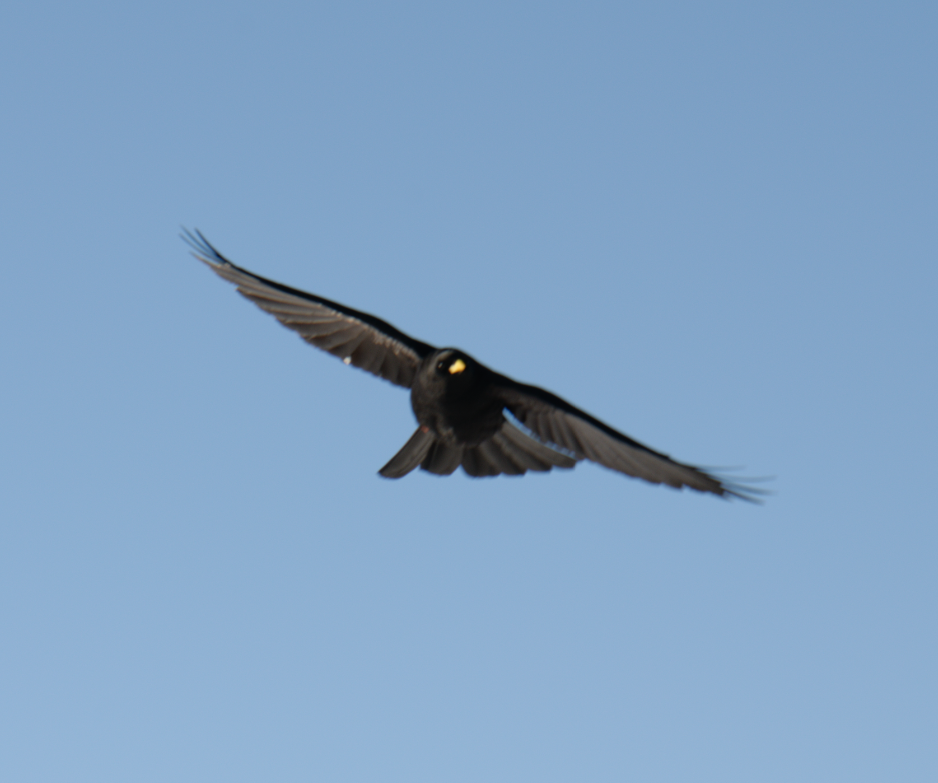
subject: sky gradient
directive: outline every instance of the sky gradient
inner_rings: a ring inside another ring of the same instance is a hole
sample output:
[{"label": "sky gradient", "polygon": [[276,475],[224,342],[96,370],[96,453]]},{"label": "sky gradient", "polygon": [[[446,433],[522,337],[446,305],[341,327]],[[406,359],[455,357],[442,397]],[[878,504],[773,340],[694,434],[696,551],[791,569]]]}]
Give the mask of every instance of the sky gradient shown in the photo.
[{"label": "sky gradient", "polygon": [[[938,6],[923,2],[863,3],[211,3],[6,3],[0,11],[0,249],[8,296],[0,313],[0,779],[7,781],[662,781],[929,781],[938,779],[936,408],[938,329]],[[495,370],[551,390],[618,429],[682,461],[775,478],[765,507],[646,485],[585,462],[572,471],[485,480],[414,473],[397,482],[376,475],[414,429],[407,393],[307,346],[191,258],[177,234],[196,226],[231,260],[259,274],[375,314],[419,340],[462,348]]]}]

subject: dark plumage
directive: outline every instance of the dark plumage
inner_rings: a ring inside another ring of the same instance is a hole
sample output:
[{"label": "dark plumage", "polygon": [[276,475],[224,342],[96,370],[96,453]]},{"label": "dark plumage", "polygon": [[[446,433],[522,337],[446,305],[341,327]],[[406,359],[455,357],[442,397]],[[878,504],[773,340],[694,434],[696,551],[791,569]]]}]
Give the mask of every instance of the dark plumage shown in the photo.
[{"label": "dark plumage", "polygon": [[[554,468],[572,468],[579,460],[588,459],[620,472],[653,483],[752,500],[762,491],[729,483],[698,468],[676,462],[617,431],[551,393],[537,387],[521,384],[493,371],[457,349],[440,349],[413,339],[382,320],[320,297],[265,279],[230,263],[198,232],[182,236],[194,248],[194,255],[221,277],[237,286],[240,293],[313,345],[397,385],[411,389],[411,404],[419,426],[403,448],[378,472],[388,478],[400,478],[418,467],[439,475],[449,475],[461,465],[470,476],[521,475],[528,471],[548,471]],[[523,427],[524,431],[506,418],[506,411]]]}]

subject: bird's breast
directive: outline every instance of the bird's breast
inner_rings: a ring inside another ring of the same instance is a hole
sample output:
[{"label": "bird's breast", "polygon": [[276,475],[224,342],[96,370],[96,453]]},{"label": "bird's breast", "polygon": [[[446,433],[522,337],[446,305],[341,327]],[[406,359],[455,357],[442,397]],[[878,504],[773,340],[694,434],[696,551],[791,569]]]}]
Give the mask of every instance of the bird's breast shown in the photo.
[{"label": "bird's breast", "polygon": [[477,445],[494,435],[504,423],[503,404],[486,392],[485,388],[462,389],[455,393],[450,389],[435,385],[415,383],[411,393],[412,408],[419,423],[428,428],[444,441],[461,445]]}]

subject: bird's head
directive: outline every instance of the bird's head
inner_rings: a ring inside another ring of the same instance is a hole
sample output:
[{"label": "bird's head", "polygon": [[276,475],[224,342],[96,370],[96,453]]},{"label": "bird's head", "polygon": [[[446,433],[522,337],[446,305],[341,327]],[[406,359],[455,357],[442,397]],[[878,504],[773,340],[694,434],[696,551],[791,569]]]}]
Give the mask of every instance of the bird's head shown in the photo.
[{"label": "bird's head", "polygon": [[480,384],[484,384],[487,374],[486,368],[463,352],[453,348],[443,348],[425,358],[416,378],[414,388],[423,390],[417,394],[425,393],[435,397],[454,399],[477,393]]},{"label": "bird's head", "polygon": [[453,349],[447,349],[437,354],[434,369],[437,376],[448,382],[460,383],[473,376],[476,363],[469,357],[460,351]]}]

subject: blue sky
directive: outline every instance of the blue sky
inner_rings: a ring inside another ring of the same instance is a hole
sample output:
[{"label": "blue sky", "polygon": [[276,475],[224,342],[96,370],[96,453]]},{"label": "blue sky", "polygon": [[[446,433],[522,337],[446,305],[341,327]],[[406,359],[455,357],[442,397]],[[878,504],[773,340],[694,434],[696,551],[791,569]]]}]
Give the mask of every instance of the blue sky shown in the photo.
[{"label": "blue sky", "polygon": [[[195,3],[6,3],[0,11],[0,244],[7,295],[0,313],[0,503],[0,779],[14,781],[927,781],[938,775],[935,474],[938,259],[938,11],[933,3]],[[374,313],[420,340],[462,348],[495,369],[554,391],[619,429],[684,461],[776,476],[764,508],[651,486],[585,463],[572,472],[485,481],[416,473],[393,483],[375,475],[414,430],[407,394],[308,347],[192,259],[177,236],[180,225],[199,228],[229,258],[258,273]]]}]

